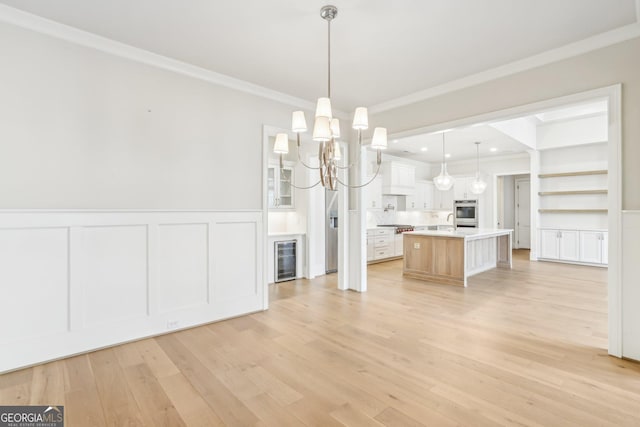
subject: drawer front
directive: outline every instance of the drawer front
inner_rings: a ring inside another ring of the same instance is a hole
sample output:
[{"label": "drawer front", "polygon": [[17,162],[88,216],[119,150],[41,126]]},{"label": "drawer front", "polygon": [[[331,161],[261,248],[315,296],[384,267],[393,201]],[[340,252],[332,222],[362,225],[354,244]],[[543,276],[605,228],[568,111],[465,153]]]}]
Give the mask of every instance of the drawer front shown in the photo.
[{"label": "drawer front", "polygon": [[375,260],[393,257],[394,255],[393,251],[390,250],[390,248],[386,248],[382,249],[378,248],[375,248],[374,253],[374,258]]},{"label": "drawer front", "polygon": [[374,245],[377,247],[382,246],[389,246],[392,240],[386,237],[376,237],[374,241]]},{"label": "drawer front", "polygon": [[376,230],[372,230],[376,236],[389,235],[391,234],[391,230],[389,229],[374,229]]}]

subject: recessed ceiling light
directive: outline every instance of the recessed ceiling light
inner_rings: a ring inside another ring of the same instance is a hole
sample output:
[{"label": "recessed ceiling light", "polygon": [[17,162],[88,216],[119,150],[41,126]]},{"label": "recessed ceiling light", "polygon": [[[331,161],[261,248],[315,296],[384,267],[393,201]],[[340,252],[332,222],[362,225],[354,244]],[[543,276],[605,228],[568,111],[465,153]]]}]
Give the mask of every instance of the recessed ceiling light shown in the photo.
[{"label": "recessed ceiling light", "polygon": [[492,152],[496,152],[497,150],[497,148],[495,147],[491,147],[490,150]]},{"label": "recessed ceiling light", "polygon": [[394,143],[396,143],[400,142],[396,139],[391,141]]},{"label": "recessed ceiling light", "polygon": [[445,158],[450,158],[451,156],[451,154],[450,153],[446,153],[445,156]]},{"label": "recessed ceiling light", "polygon": [[421,151],[424,152],[428,151],[428,148],[427,147],[423,147],[422,146]]}]

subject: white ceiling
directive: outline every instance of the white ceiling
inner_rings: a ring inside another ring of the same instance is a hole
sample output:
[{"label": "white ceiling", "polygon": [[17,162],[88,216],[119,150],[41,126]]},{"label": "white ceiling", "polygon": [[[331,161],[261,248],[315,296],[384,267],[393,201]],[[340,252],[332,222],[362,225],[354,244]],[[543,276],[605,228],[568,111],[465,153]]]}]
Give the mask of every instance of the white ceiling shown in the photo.
[{"label": "white ceiling", "polygon": [[578,41],[637,21],[635,0],[547,0],[525,1],[501,0],[466,0],[446,1],[402,0],[393,2],[386,0],[236,0],[232,1],[200,0],[181,1],[173,0],[0,0],[4,4],[121,42],[304,99],[313,100],[326,94],[326,23],[319,16],[319,10],[324,4],[333,3],[339,8],[338,16],[332,25],[332,99],[334,106],[347,112],[357,105],[369,106],[401,97]]},{"label": "white ceiling", "polygon": [[[481,142],[479,147],[480,159],[485,160],[492,157],[521,153],[531,148],[516,139],[504,133],[492,126],[500,121],[489,123],[485,123],[449,130],[444,133],[445,141],[445,154],[451,154],[446,158],[446,162],[453,162],[472,159],[476,159],[476,141]],[[407,158],[418,161],[430,163],[442,163],[442,144],[443,132],[437,133],[425,134],[389,140],[386,154]],[[535,118],[537,123],[541,125],[555,121],[575,119],[600,114],[607,114],[607,101],[595,100],[595,101],[576,104],[535,113],[531,115],[522,117],[519,119],[530,119]],[[508,120],[513,121],[514,117]]]}]

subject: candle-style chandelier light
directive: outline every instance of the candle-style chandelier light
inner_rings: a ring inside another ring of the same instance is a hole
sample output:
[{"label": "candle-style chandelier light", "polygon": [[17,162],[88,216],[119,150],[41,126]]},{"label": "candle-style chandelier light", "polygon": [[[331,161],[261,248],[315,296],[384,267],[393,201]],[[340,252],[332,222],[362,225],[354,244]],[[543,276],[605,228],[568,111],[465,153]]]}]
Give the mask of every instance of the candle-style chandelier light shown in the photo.
[{"label": "candle-style chandelier light", "polygon": [[[337,184],[352,188],[367,186],[379,173],[381,161],[381,150],[387,149],[387,128],[378,127],[374,129],[371,147],[377,151],[376,163],[377,167],[374,175],[368,182],[358,185],[350,185],[342,181],[338,176],[338,170],[346,170],[357,164],[359,160],[346,166],[340,166],[338,163],[342,158],[339,142],[340,134],[340,128],[339,119],[333,116],[331,104],[331,22],[337,15],[337,7],[330,5],[321,8],[320,15],[328,23],[328,66],[327,97],[318,98],[315,114],[312,139],[320,143],[318,152],[319,166],[311,166],[302,161],[300,154],[300,134],[307,131],[306,119],[303,111],[294,111],[292,115],[292,130],[297,136],[298,161],[307,168],[317,170],[319,174],[319,181],[307,187],[300,187],[290,184],[296,188],[308,189],[320,185],[335,191]],[[352,127],[358,134],[358,152],[362,145],[362,131],[368,129],[368,113],[366,107],[359,107],[355,109]],[[273,153],[280,155],[280,168],[283,168],[283,155],[288,153],[288,134],[279,132],[276,136]]]}]

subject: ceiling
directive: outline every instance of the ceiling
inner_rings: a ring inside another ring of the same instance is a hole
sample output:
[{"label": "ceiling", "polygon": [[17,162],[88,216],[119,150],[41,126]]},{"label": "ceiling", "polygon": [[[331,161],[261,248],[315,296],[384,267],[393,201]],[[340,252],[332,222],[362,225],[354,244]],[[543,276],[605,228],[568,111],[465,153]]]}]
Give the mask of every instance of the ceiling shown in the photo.
[{"label": "ceiling", "polygon": [[[476,159],[476,141],[480,142],[479,153],[482,160],[494,157],[522,153],[531,148],[516,139],[493,127],[501,121],[495,121],[444,131],[445,143],[445,153],[451,156],[446,158],[446,162],[453,162],[472,159]],[[428,163],[442,163],[442,148],[443,132],[424,134],[390,140],[385,154],[397,156]],[[539,125],[544,125],[555,121],[576,119],[601,114],[607,114],[607,101],[599,100],[590,101],[542,111],[516,119],[528,120]],[[514,121],[511,117],[508,121]]]},{"label": "ceiling", "polygon": [[330,1],[339,8],[338,16],[332,25],[332,102],[339,110],[350,111],[356,106],[371,106],[424,90],[637,22],[635,0],[547,0],[525,1],[501,0],[467,0],[445,1],[404,0],[393,2],[386,0],[236,0],[232,1],[194,0],[187,2],[172,0],[0,0],[4,4],[124,43],[300,98],[313,100],[326,94],[326,23],[319,16],[319,8]]}]

